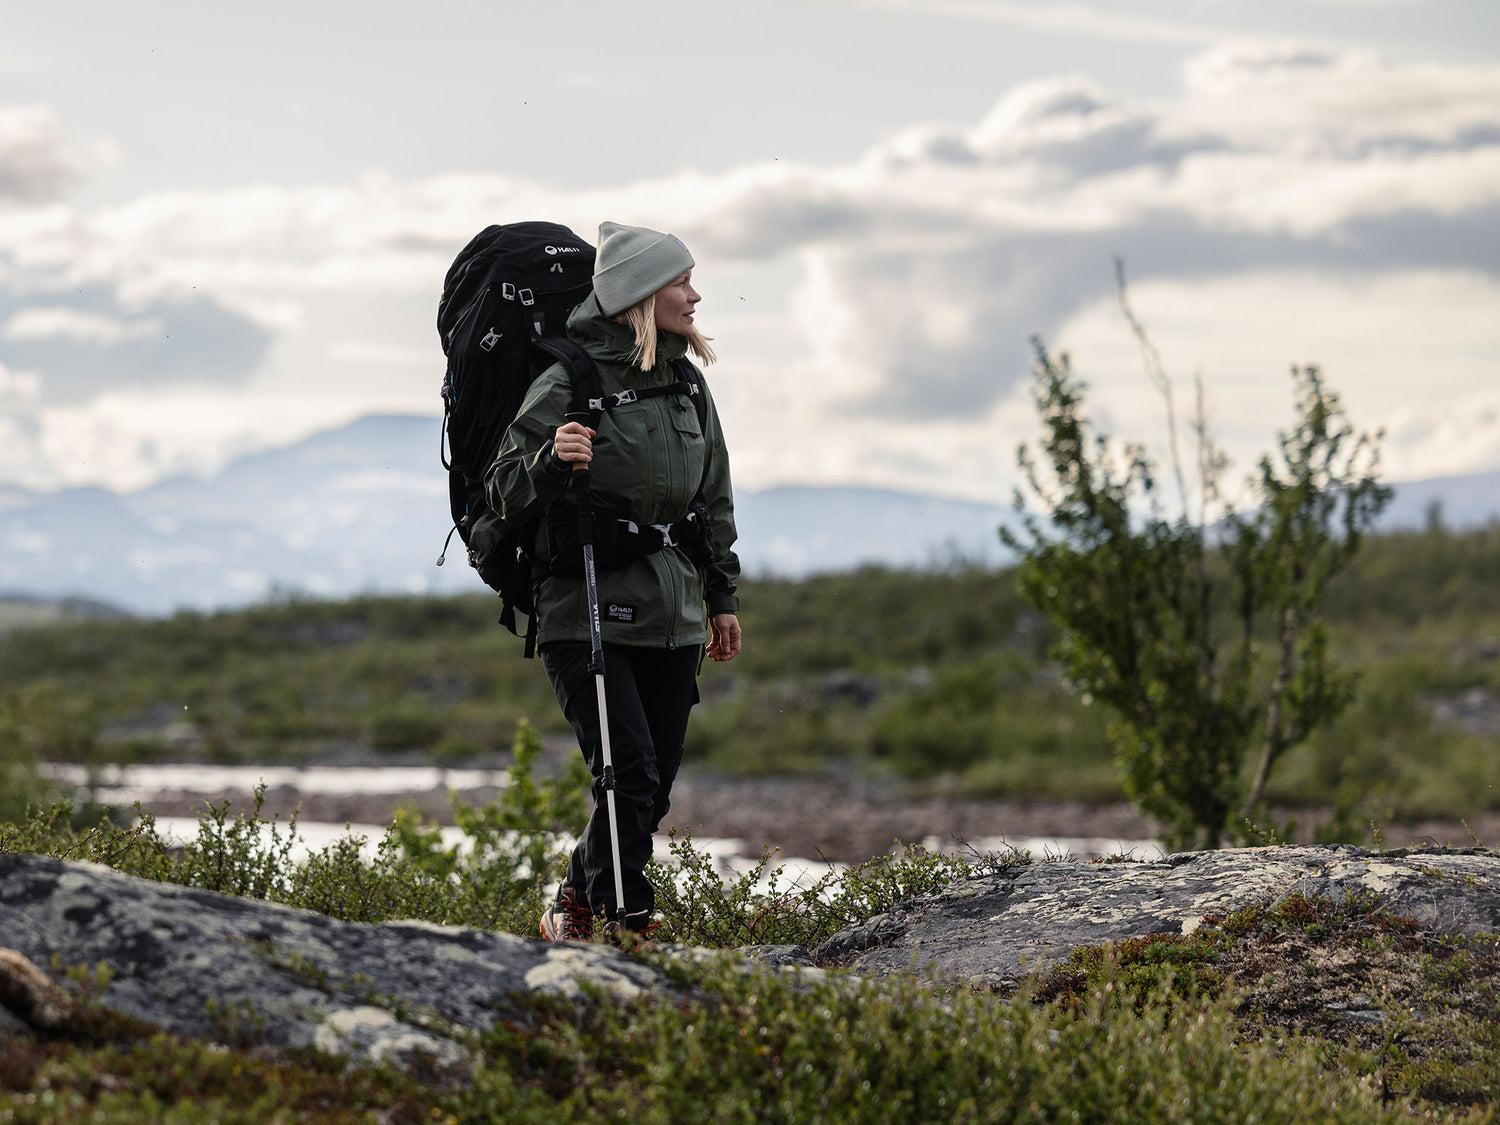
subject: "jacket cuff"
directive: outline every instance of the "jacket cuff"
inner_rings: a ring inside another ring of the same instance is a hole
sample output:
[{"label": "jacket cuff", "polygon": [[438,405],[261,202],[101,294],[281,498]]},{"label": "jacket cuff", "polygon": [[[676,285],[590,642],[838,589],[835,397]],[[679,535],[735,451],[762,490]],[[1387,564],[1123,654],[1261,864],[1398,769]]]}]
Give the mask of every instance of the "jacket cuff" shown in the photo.
[{"label": "jacket cuff", "polygon": [[559,484],[566,484],[572,470],[572,466],[558,457],[550,440],[537,454],[534,463],[540,469],[542,474]]},{"label": "jacket cuff", "polygon": [[712,592],[707,597],[707,605],[710,616],[727,613],[738,615],[740,604],[737,595],[723,592]]}]

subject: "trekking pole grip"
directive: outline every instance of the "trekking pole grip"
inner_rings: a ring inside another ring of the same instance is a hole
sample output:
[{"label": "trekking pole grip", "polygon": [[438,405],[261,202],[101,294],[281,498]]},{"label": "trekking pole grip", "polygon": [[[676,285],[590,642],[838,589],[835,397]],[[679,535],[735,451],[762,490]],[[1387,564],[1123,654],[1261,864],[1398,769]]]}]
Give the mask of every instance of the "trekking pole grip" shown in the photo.
[{"label": "trekking pole grip", "polygon": [[[571,411],[564,414],[565,422],[575,422],[588,429],[595,429],[593,413],[586,411]],[[587,471],[588,467],[588,462],[574,462],[572,466],[572,472]]]}]

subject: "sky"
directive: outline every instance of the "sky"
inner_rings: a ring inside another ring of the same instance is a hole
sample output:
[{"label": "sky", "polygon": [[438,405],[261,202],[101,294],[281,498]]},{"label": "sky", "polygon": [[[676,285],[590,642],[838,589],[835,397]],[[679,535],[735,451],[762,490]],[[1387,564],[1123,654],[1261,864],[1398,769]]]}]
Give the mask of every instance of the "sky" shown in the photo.
[{"label": "sky", "polygon": [[1005,503],[1016,483],[1016,446],[1039,436],[1029,383],[1033,336],[1072,357],[1099,427],[1164,454],[1164,412],[1117,301],[1115,258],[1182,404],[1201,380],[1211,432],[1242,475],[1292,419],[1292,365],[1318,363],[1360,428],[1383,431],[1383,474],[1404,481],[1500,469],[1500,5],[1491,0],[693,0],[422,1],[55,0],[11,7],[0,27],[0,487],[134,489],[376,413],[430,414],[436,467],[442,359],[433,322],[443,274],[459,247],[489,222],[559,220],[591,239],[603,219],[676,232],[697,258],[698,321],[721,357],[708,373],[729,440],[737,488],[861,484]]}]

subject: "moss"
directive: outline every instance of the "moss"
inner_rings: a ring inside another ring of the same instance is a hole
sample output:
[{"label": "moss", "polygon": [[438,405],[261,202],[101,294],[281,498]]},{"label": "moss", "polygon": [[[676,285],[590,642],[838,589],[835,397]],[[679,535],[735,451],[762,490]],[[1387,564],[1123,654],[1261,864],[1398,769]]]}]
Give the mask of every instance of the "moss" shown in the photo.
[{"label": "moss", "polygon": [[1226,1003],[1235,1016],[1236,1035],[1248,1042],[1269,1032],[1276,1037],[1305,1037],[1318,1043],[1327,1070],[1383,1090],[1386,1102],[1406,1101],[1440,1117],[1474,1108],[1492,1111],[1500,1094],[1500,1027],[1493,1014],[1500,1009],[1500,941],[1490,935],[1466,938],[1425,934],[1412,918],[1384,911],[1373,896],[1324,897],[1295,894],[1225,916],[1208,916],[1192,935],[1162,934],[1076,950],[1065,964],[1034,983],[1035,998],[1077,1007],[1103,987],[1112,987],[1142,1010],[1165,999],[1190,1007],[1208,1000]]}]

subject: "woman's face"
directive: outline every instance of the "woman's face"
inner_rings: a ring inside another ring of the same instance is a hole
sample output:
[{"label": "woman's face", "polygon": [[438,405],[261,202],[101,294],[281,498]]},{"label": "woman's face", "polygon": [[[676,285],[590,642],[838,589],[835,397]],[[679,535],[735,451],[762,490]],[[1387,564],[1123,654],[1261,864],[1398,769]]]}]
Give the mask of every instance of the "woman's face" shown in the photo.
[{"label": "woman's face", "polygon": [[687,270],[655,293],[655,324],[658,329],[685,336],[690,335],[693,329],[693,317],[695,306],[702,299],[691,284],[692,270]]}]

